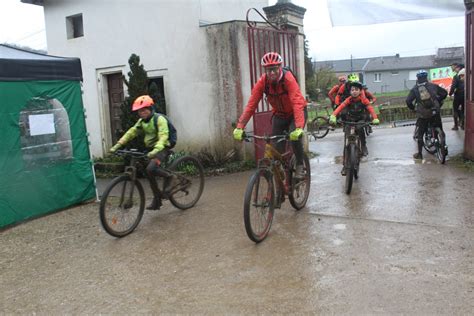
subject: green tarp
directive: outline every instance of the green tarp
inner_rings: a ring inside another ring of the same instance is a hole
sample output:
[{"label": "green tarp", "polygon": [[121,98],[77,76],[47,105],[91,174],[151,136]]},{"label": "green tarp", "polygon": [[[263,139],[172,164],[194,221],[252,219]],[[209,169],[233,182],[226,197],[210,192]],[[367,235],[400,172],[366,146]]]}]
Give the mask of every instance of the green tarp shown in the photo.
[{"label": "green tarp", "polygon": [[89,150],[81,93],[80,80],[48,80],[0,81],[0,170],[1,174],[0,187],[0,227],[2,227],[45,214],[94,198],[96,191]]}]

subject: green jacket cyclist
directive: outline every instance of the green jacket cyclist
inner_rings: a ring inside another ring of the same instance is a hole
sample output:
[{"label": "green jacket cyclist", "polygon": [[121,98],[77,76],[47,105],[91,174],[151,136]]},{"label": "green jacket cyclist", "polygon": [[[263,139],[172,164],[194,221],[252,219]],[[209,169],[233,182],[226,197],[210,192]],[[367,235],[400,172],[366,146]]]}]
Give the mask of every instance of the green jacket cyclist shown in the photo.
[{"label": "green jacket cyclist", "polygon": [[[113,153],[125,145],[131,140],[139,136],[143,136],[145,146],[149,151],[147,155],[150,160],[146,169],[147,174],[154,197],[152,203],[146,208],[155,210],[160,208],[162,204],[162,193],[159,189],[155,177],[159,176],[164,178],[164,191],[171,186],[171,182],[176,179],[168,172],[160,167],[162,162],[166,161],[169,154],[170,145],[168,123],[166,117],[156,114],[153,109],[154,102],[152,98],[146,94],[137,98],[132,105],[132,111],[137,111],[140,118],[118,141],[109,151]],[[157,115],[156,124],[153,116]]]}]

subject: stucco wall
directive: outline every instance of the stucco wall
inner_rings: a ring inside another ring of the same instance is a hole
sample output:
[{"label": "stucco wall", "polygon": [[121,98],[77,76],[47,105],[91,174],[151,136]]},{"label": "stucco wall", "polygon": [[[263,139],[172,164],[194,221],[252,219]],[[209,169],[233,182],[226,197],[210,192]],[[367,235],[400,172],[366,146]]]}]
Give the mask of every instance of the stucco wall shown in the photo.
[{"label": "stucco wall", "polygon": [[[195,151],[213,145],[217,135],[223,134],[223,122],[228,123],[232,115],[216,109],[223,105],[226,110],[230,108],[230,100],[234,98],[241,100],[245,97],[241,92],[226,96],[225,103],[218,103],[222,96],[215,93],[219,83],[227,80],[226,90],[233,90],[237,87],[227,79],[239,67],[234,62],[230,69],[226,67],[224,55],[220,56],[210,48],[207,28],[200,27],[204,21],[215,22],[238,19],[244,20],[247,8],[252,7],[260,8],[267,5],[267,1],[257,0],[204,0],[152,1],[141,1],[139,6],[136,2],[120,1],[96,1],[92,0],[72,1],[45,0],[44,6],[49,55],[72,56],[81,58],[84,78],[84,101],[87,112],[87,126],[90,134],[91,148],[93,156],[100,156],[112,145],[108,133],[108,106],[103,74],[121,71],[125,75],[128,71],[128,59],[132,53],[139,55],[143,64],[151,76],[163,76],[168,114],[178,129],[179,144],[178,148]],[[66,17],[80,13],[83,15],[84,37],[68,40],[66,33]],[[221,63],[224,73],[216,75],[216,69],[211,67]],[[215,118],[221,118],[224,114],[224,122]],[[215,45],[219,45],[217,35]]]},{"label": "stucco wall", "polygon": [[211,134],[218,138],[215,144],[225,150],[233,147],[232,134],[232,123],[236,121],[242,110],[243,105],[242,74],[241,68],[248,68],[248,64],[243,64],[239,57],[239,47],[247,47],[246,35],[246,28],[243,22],[235,22],[209,26],[205,28],[207,39],[209,54],[209,62],[210,76],[216,80],[211,95],[213,107],[211,115],[209,118],[209,124],[212,129]]}]

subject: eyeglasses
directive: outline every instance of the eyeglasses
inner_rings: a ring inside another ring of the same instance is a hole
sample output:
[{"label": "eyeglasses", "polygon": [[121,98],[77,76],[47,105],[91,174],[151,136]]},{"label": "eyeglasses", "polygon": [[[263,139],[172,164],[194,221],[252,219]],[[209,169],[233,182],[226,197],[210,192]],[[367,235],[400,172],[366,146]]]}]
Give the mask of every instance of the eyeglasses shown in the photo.
[{"label": "eyeglasses", "polygon": [[270,74],[271,73],[279,73],[280,67],[281,66],[273,66],[271,67],[267,67],[265,68],[265,72]]}]

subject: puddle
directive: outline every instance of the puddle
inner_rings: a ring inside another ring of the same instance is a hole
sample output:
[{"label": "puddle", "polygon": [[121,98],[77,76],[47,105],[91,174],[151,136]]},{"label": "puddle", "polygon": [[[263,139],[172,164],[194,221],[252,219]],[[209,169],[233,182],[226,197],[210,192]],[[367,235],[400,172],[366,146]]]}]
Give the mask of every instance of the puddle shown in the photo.
[{"label": "puddle", "polygon": [[346,228],[346,224],[335,224],[334,226],[333,224],[333,228],[337,230],[345,230]]},{"label": "puddle", "polygon": [[345,242],[339,239],[335,239],[334,241],[333,239],[333,244],[337,246],[340,245],[341,245]]},{"label": "puddle", "polygon": [[388,164],[395,165],[413,165],[416,163],[414,159],[394,159],[380,158],[376,158],[372,161],[376,164]]}]

